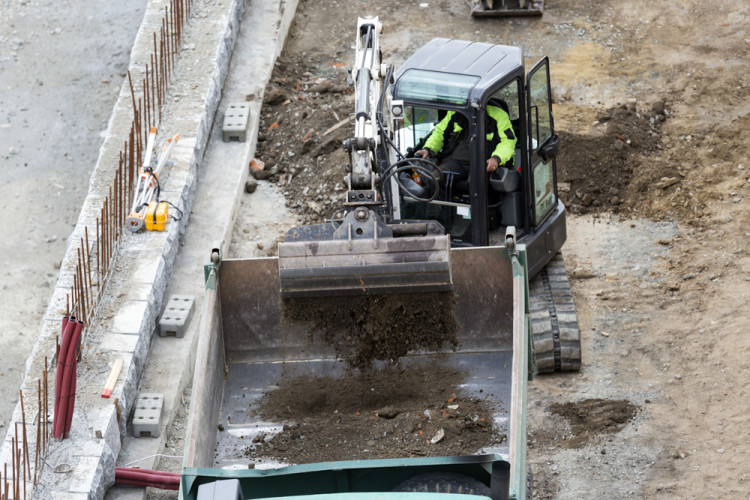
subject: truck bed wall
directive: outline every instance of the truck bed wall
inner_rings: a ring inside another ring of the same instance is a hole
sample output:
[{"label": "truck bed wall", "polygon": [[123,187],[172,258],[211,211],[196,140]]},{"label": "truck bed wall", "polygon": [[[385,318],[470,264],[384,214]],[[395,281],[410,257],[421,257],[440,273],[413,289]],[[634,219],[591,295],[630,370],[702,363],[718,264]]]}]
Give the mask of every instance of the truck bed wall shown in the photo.
[{"label": "truck bed wall", "polygon": [[221,306],[214,276],[210,276],[201,312],[200,332],[193,383],[191,413],[184,462],[185,467],[212,467],[214,458],[213,454],[223,395],[224,377],[224,339],[222,332]]},{"label": "truck bed wall", "polygon": [[[227,348],[226,357],[228,366],[237,363],[299,359],[332,358],[336,355],[332,346],[310,343],[310,326],[287,321],[283,319],[277,258],[229,260],[222,262],[219,275],[221,297],[223,332]],[[463,351],[513,351],[512,328],[513,310],[512,269],[503,247],[455,249],[451,251],[451,265],[453,277],[455,302],[453,310],[458,326],[459,349]]]}]

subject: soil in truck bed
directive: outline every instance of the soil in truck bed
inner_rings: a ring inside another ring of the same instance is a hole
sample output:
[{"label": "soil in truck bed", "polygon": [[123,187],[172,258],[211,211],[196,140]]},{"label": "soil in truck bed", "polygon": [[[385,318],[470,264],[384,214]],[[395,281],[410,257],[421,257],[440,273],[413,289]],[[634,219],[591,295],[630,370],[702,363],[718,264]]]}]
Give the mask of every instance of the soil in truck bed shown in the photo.
[{"label": "soil in truck bed", "polygon": [[507,436],[492,425],[492,408],[488,400],[463,394],[459,388],[466,377],[465,373],[438,361],[428,366],[410,366],[394,365],[363,371],[356,370],[341,378],[305,376],[283,380],[278,389],[265,394],[257,411],[263,419],[286,422],[281,433],[274,435],[259,435],[246,447],[245,455],[250,458],[261,457],[296,463],[423,456],[471,455],[484,447],[502,444]]},{"label": "soil in truck bed", "polygon": [[311,334],[310,342],[324,342],[334,347],[338,358],[343,359],[353,368],[368,369],[375,360],[394,362],[411,351],[429,350],[434,351],[444,348],[456,348],[458,343],[456,334],[458,327],[453,313],[454,299],[451,293],[423,293],[336,297],[320,297],[285,299],[283,306],[285,322],[309,322]]}]

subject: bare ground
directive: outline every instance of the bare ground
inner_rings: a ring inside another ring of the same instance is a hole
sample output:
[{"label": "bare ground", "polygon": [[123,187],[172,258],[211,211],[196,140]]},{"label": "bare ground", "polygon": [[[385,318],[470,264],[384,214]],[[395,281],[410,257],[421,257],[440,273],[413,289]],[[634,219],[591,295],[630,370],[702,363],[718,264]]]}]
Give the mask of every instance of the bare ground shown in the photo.
[{"label": "bare ground", "polygon": [[349,131],[330,130],[354,108],[344,86],[344,67],[351,64],[356,16],[376,13],[384,22],[384,60],[397,64],[435,35],[523,46],[529,63],[546,54],[551,57],[557,129],[564,143],[558,167],[561,196],[569,209],[569,238],[564,249],[582,329],[584,364],[582,373],[541,377],[531,384],[529,399],[529,459],[534,473],[535,498],[653,497],[662,498],[733,498],[746,491],[748,447],[741,430],[747,426],[748,394],[741,379],[748,343],[741,337],[749,322],[745,308],[750,266],[745,255],[748,180],[746,148],[749,118],[746,29],[750,6],[737,0],[706,4],[694,0],[676,4],[627,3],[568,0],[548,2],[543,19],[471,20],[466,2],[443,0],[421,8],[419,3],[388,2],[338,2],[332,1],[301,2],[291,37],[266,94],[259,156],[272,169],[270,180],[285,193],[288,207],[306,222],[321,220],[336,203],[345,159],[337,144]]}]

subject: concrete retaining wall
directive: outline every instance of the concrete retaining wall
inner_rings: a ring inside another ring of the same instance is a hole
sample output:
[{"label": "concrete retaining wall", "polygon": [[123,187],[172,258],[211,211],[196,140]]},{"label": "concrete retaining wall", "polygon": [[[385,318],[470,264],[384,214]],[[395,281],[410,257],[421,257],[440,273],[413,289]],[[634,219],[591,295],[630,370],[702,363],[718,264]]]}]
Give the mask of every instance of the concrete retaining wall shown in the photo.
[{"label": "concrete retaining wall", "polygon": [[[160,139],[180,131],[181,138],[171,157],[174,162],[162,187],[162,198],[178,206],[185,216],[179,221],[170,221],[165,232],[127,233],[122,239],[113,271],[83,345],[83,359],[79,365],[76,404],[70,438],[50,445],[44,461],[40,461],[40,481],[34,498],[56,499],[101,498],[114,480],[114,467],[129,414],[137,394],[138,382],[148,355],[150,342],[195,195],[197,173],[207,146],[245,4],[242,0],[196,5],[186,32],[160,125]],[[77,263],[78,247],[87,227],[91,247],[95,249],[96,220],[115,174],[120,151],[128,135],[133,114],[130,88],[126,80],[119,95],[77,225],[70,237],[57,284],[44,317],[40,336],[27,362],[27,369],[22,388],[26,401],[26,426],[33,476],[36,429],[30,422],[36,414],[37,383],[44,371],[44,359],[54,359],[55,338],[60,332],[61,320]],[[131,55],[130,72],[139,82],[143,65],[153,51],[153,32],[159,29],[166,2],[151,0],[148,6]],[[124,360],[124,366],[111,399],[100,398],[100,394],[113,360],[118,356]],[[0,448],[0,462],[12,463],[11,433]],[[21,408],[19,403],[8,428],[21,427]],[[291,16],[287,16],[274,56],[280,52]],[[50,411],[54,400],[54,368],[49,371]],[[278,10],[283,11],[291,2],[278,1]]]}]

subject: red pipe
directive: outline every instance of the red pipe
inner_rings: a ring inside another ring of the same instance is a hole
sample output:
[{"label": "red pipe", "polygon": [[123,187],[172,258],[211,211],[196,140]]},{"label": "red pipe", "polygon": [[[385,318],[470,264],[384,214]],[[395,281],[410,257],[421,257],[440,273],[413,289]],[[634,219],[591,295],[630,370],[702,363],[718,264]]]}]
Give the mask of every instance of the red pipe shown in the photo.
[{"label": "red pipe", "polygon": [[177,477],[177,478],[181,477],[181,473],[164,471],[126,467],[116,467],[116,474],[125,477],[131,477],[129,478],[148,476],[158,476]]},{"label": "red pipe", "polygon": [[116,479],[115,484],[121,485],[125,485],[145,487],[150,487],[159,489],[170,490],[179,490],[179,479],[174,483],[163,483],[144,481],[130,480],[120,479]]},{"label": "red pipe", "polygon": [[138,486],[160,488],[158,489],[179,490],[181,474],[177,473],[144,469],[139,469],[120,467],[116,467],[116,471],[115,484]]},{"label": "red pipe", "polygon": [[62,374],[62,383],[60,391],[60,401],[58,411],[55,415],[53,426],[53,434],[54,438],[59,439],[64,438],[68,409],[70,405],[69,398],[76,396],[70,392],[71,384],[76,368],[77,347],[80,340],[81,331],[83,327],[83,323],[79,321],[75,322],[70,321],[68,325],[74,324],[73,334],[69,340],[64,360]]},{"label": "red pipe", "polygon": [[54,430],[58,427],[61,413],[62,412],[60,402],[61,400],[63,381],[65,377],[67,352],[69,349],[70,342],[75,330],[76,321],[74,315],[69,318],[63,317],[63,336],[62,341],[58,355],[56,375],[55,386],[55,393],[53,429],[53,434],[55,438],[59,437]]},{"label": "red pipe", "polygon": [[77,374],[77,348],[79,344],[84,326],[84,322],[78,321],[75,326],[75,330],[72,345],[69,349],[72,349],[74,354],[70,368],[70,375],[69,376],[66,369],[66,376],[70,381],[70,388],[68,394],[68,403],[63,435],[67,439],[72,425],[72,419],[74,410],[76,390]]}]

